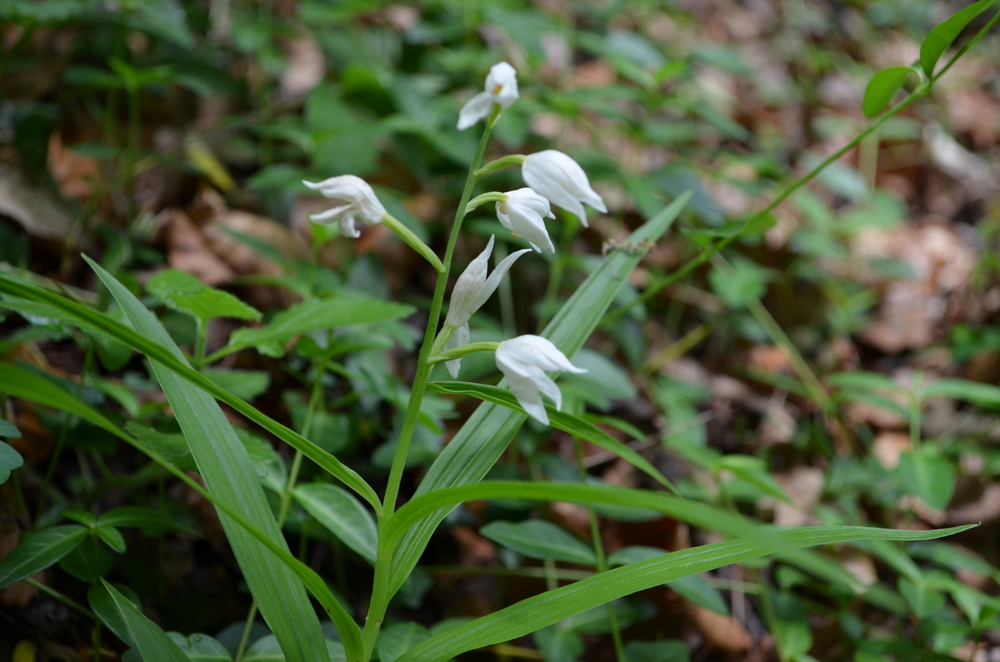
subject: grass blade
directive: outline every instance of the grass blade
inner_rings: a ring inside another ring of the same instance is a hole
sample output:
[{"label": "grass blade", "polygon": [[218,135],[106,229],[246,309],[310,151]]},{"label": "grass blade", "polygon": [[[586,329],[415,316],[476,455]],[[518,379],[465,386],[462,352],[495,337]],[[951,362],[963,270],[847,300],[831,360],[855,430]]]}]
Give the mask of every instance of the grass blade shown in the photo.
[{"label": "grass blade", "polygon": [[142,659],[159,662],[192,662],[181,649],[161,628],[144,616],[131,601],[107,582],[102,580],[103,585],[110,595],[124,623],[128,633],[138,649]]},{"label": "grass blade", "polygon": [[[265,535],[285,547],[286,543],[265,496],[249,456],[218,404],[209,394],[188,383],[154,360],[151,365],[188,443],[201,475],[208,489],[218,500],[242,512],[262,529]],[[317,617],[301,581],[285,565],[276,565],[270,551],[223,512],[220,518],[242,572],[264,618],[277,638],[288,662],[309,662],[329,660],[324,637]],[[120,282],[93,261],[88,261],[138,333],[169,349],[175,357],[183,361],[183,355],[158,321]]]},{"label": "grass blade", "polygon": [[261,426],[299,451],[364,498],[379,513],[381,509],[381,502],[374,490],[355,472],[311,441],[260,412],[247,402],[233,395],[190,367],[187,363],[164,347],[154,342],[104,314],[69,300],[60,295],[0,272],[0,292],[31,301],[47,304],[60,312],[59,318],[99,332],[124,344],[154,360]]},{"label": "grass blade", "polygon": [[[592,608],[630,594],[687,576],[765,555],[769,552],[751,540],[733,540],[665,554],[656,558],[627,565],[536,596],[428,639],[407,652],[397,662],[442,662],[464,652],[517,638]],[[929,540],[968,530],[972,525],[934,531],[902,531],[861,527],[812,527],[775,533],[781,545],[791,549],[860,540]]]}]

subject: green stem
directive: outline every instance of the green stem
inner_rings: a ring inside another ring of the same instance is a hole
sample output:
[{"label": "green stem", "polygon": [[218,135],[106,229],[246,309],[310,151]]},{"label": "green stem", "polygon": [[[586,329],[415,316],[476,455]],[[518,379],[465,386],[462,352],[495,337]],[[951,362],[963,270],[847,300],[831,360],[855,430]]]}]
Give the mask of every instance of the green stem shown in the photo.
[{"label": "green stem", "polygon": [[467,215],[480,206],[490,202],[504,202],[507,198],[507,194],[495,191],[484,193],[470,200],[465,209],[465,215]]},{"label": "green stem", "polygon": [[[430,360],[441,312],[449,271],[466,209],[477,180],[475,172],[484,157],[489,137],[501,110],[499,104],[494,104],[472,163],[460,201],[457,207],[443,262],[443,269],[439,272],[417,365],[417,369],[400,433],[378,522],[380,534],[394,511],[409,449],[418,421],[421,405],[433,365]],[[364,654],[365,662],[371,658],[378,633],[390,599],[390,576],[392,555],[385,553],[381,547],[382,535],[379,539],[379,551],[376,561],[373,595],[363,632]]]},{"label": "green stem", "polygon": [[382,223],[388,227],[406,243],[429,262],[439,274],[444,273],[444,267],[441,261],[433,250],[409,229],[393,216],[386,214],[382,219]]},{"label": "green stem", "polygon": [[196,337],[195,354],[193,362],[195,370],[200,370],[205,364],[205,354],[207,342],[207,336],[208,326],[207,321],[200,317],[196,317]]},{"label": "green stem", "polygon": [[526,155],[516,154],[502,157],[485,165],[474,172],[474,176],[478,178],[482,176],[502,169],[510,166],[523,164],[524,160],[526,159]]},{"label": "green stem", "polygon": [[35,588],[48,595],[54,599],[84,616],[96,623],[100,622],[96,615],[91,611],[62,593],[30,577],[23,579],[27,584]]},{"label": "green stem", "polygon": [[485,341],[480,342],[469,343],[460,347],[438,353],[433,355],[428,359],[430,363],[437,363],[465,357],[470,354],[483,351],[491,351],[495,352],[499,346],[500,342]]}]

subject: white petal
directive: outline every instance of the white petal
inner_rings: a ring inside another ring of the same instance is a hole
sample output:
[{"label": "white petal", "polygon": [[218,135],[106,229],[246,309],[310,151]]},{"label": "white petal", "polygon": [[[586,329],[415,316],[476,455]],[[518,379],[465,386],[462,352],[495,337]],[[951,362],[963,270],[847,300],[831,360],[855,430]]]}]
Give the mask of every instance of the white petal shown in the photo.
[{"label": "white petal", "polygon": [[492,66],[485,82],[485,91],[490,94],[495,102],[500,104],[502,108],[509,108],[519,97],[516,71],[508,62],[501,62]]},{"label": "white petal", "polygon": [[310,215],[310,219],[316,222],[327,221],[333,219],[337,219],[350,210],[350,205],[343,205],[319,213]]},{"label": "white petal", "polygon": [[508,386],[523,409],[529,415],[545,425],[549,425],[549,419],[541,398],[541,394],[532,381],[513,374],[507,374]]},{"label": "white petal", "polygon": [[476,295],[474,302],[475,309],[478,310],[493,293],[497,288],[503,277],[518,258],[525,253],[531,252],[531,249],[522,249],[508,256],[498,264],[496,266]]},{"label": "white petal", "polygon": [[472,126],[489,115],[494,99],[492,95],[488,92],[481,92],[468,101],[460,110],[457,126],[458,130],[464,130]]},{"label": "white petal", "polygon": [[[468,344],[470,337],[470,330],[468,324],[456,328],[446,344],[445,350],[454,349]],[[461,362],[461,358],[446,361],[446,368],[453,379],[457,379],[460,371]]]},{"label": "white petal", "polygon": [[489,258],[493,249],[495,237],[491,235],[486,247],[477,257],[472,260],[457,280],[452,292],[448,313],[446,320],[456,327],[466,324],[471,315],[479,308],[488,296],[478,303],[474,303],[478,297],[478,293],[486,280]]},{"label": "white petal", "polygon": [[606,207],[599,195],[591,188],[588,178],[577,162],[567,155],[556,150],[547,150],[527,156],[522,166],[522,177],[530,187],[547,198],[554,204],[567,210],[579,217],[582,223],[587,226],[586,214],[581,202],[585,202],[600,211],[606,212]]},{"label": "white petal", "polygon": [[360,233],[355,226],[355,222],[356,214],[350,213],[339,219],[339,226],[341,234],[344,236],[352,238],[356,238],[360,237]]}]

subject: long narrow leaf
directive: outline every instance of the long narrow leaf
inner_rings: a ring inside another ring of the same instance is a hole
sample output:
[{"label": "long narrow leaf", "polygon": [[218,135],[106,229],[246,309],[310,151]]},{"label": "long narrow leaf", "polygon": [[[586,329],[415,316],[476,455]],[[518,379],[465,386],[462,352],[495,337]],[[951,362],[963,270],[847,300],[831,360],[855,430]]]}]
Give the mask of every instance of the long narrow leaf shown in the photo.
[{"label": "long narrow leaf", "polygon": [[[766,555],[768,550],[748,540],[736,540],[717,543],[671,553],[652,559],[627,565],[536,596],[428,639],[407,652],[397,662],[442,662],[464,652],[518,638],[592,608],[630,594],[687,576]],[[776,533],[775,537],[787,548],[798,548],[860,540],[924,540],[938,538],[967,530],[972,525],[934,531],[903,531],[858,527],[812,527]]]},{"label": "long narrow leaf", "polygon": [[164,366],[245,416],[301,452],[361,496],[379,512],[381,508],[381,502],[374,490],[355,472],[311,441],[260,412],[250,404],[228,392],[192,368],[167,349],[104,314],[37,286],[0,272],[0,292],[29,300],[48,304],[75,320],[84,328],[92,328],[136,350]]},{"label": "long narrow leaf", "polygon": [[143,660],[162,662],[192,662],[181,649],[161,628],[144,616],[132,602],[109,583],[102,580],[103,585],[110,595],[120,615],[131,638],[135,643]]},{"label": "long narrow leaf", "polygon": [[[551,426],[585,440],[613,453],[644,472],[673,493],[678,494],[677,490],[667,478],[640,454],[591,423],[573,415],[557,411],[553,406],[546,406]],[[464,382],[447,381],[429,384],[430,389],[444,393],[470,395],[484,401],[500,405],[518,412],[524,412],[510,391],[498,387]]]},{"label": "long narrow leaf", "polygon": [[57,388],[37,374],[11,365],[0,363],[0,391],[12,396],[69,412],[107,431],[146,454],[197,493],[223,511],[273,553],[304,582],[307,588],[325,609],[336,626],[352,660],[360,659],[362,647],[360,630],[337,600],[319,575],[270,538],[239,511],[220,502],[199,483],[186,474],[155,450],[145,446],[136,439],[126,433],[97,411],[67,392]]},{"label": "long narrow leaf", "polygon": [[[219,501],[239,510],[260,527],[267,536],[284,547],[286,543],[265,496],[248,453],[217,403],[209,394],[188,383],[154,360],[152,369],[165,394],[208,489]],[[286,566],[276,564],[270,550],[221,511],[220,519],[241,570],[262,615],[279,641],[288,662],[329,661],[324,637],[317,617],[302,583]],[[92,261],[88,261],[138,333],[169,349],[178,360],[184,361],[180,350],[149,310],[109,273]]]},{"label": "long narrow leaf", "polygon": [[[437,489],[472,484],[480,481],[494,465],[526,418],[525,415],[492,403],[482,403],[429,468],[416,494],[423,495]],[[575,292],[541,334],[549,339],[569,358],[580,348],[592,332],[630,273],[643,257],[643,253],[618,250],[609,255]],[[451,509],[443,509],[428,516],[410,529],[394,560],[390,582],[393,592],[399,588],[416,564],[436,528]],[[688,191],[630,235],[629,240],[635,246],[657,241],[664,235],[691,197]]]}]

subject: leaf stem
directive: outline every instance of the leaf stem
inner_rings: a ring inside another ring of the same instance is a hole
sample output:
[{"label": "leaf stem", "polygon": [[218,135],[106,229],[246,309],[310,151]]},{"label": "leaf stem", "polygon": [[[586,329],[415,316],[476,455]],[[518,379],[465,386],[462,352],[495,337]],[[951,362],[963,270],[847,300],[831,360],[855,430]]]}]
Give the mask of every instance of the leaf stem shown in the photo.
[{"label": "leaf stem", "polygon": [[409,450],[419,417],[421,405],[433,365],[430,360],[440,316],[451,264],[465,212],[478,178],[476,171],[484,156],[490,135],[502,108],[494,103],[467,177],[463,192],[455,214],[443,262],[443,268],[439,272],[417,365],[417,369],[391,467],[382,509],[378,519],[379,537],[379,551],[376,561],[374,587],[369,611],[363,632],[364,660],[369,660],[374,650],[374,645],[391,596],[390,581],[392,554],[383,548],[381,533],[395,510],[399,489]]}]

